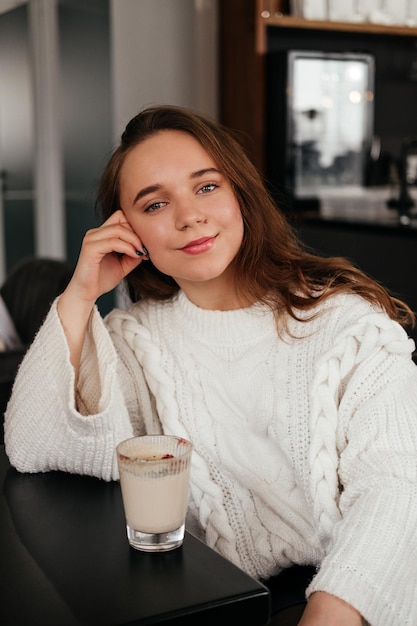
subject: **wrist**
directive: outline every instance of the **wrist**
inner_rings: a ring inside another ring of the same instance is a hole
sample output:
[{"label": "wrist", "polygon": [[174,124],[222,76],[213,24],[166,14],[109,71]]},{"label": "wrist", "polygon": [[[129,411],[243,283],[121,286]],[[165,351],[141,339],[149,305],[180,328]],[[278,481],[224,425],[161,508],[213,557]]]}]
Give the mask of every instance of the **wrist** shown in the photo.
[{"label": "wrist", "polygon": [[354,607],[343,600],[335,596],[323,591],[317,591],[312,594],[309,599],[299,626],[366,626],[367,623],[363,619],[361,615]]}]

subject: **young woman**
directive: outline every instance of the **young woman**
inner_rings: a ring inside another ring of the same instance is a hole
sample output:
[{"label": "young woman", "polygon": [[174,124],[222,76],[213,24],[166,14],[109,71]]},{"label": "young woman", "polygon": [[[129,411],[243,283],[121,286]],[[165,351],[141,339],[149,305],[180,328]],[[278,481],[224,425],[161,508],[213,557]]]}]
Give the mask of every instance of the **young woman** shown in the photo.
[{"label": "young woman", "polygon": [[[133,434],[164,432],[184,436],[194,443],[188,528],[248,573],[266,581],[292,564],[314,565],[317,571],[306,591],[307,603],[299,626],[355,626],[368,622],[373,626],[417,624],[417,369],[411,357],[414,346],[402,326],[414,322],[411,310],[345,260],[320,258],[305,251],[266,191],[261,178],[236,141],[221,126],[192,112],[169,105],[141,111],[128,125],[103,174],[98,196],[105,222],[86,234],[74,274],[66,290],[57,298],[21,366],[6,416],[5,443],[11,463],[22,472],[60,470],[93,475],[109,481],[118,479],[115,444]],[[114,310],[103,321],[95,307],[96,299],[125,279],[133,305],[127,310]]]}]

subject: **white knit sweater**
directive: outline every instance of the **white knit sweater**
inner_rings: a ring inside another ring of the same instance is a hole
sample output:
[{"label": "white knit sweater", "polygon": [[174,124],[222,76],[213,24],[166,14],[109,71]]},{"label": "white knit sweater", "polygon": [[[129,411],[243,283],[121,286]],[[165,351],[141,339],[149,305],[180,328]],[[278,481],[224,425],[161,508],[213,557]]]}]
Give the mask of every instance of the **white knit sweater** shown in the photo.
[{"label": "white knit sweater", "polygon": [[225,312],[198,309],[181,293],[170,302],[135,304],[129,311],[115,310],[103,321],[95,310],[83,354],[77,399],[74,403],[74,376],[63,331],[54,305],[21,366],[5,418],[5,446],[11,462],[19,471],[36,472],[54,469],[97,476],[106,480],[118,479],[115,445],[133,434],[162,431],[190,438],[194,445],[188,525],[211,546],[253,576],[266,578],[293,563],[317,564],[318,572],[307,591],[326,590],[356,607],[372,626],[417,626],[417,369],[410,357],[414,344],[400,327],[356,295],[335,296],[323,306],[320,315],[305,323],[290,320],[290,336],[278,337],[270,309],[260,306]]}]

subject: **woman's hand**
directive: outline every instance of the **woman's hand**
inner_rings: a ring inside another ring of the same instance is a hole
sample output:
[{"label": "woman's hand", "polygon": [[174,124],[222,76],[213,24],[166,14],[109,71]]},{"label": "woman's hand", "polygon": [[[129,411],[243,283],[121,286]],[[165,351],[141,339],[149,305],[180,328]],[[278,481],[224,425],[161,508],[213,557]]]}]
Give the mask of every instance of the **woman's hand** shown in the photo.
[{"label": "woman's hand", "polygon": [[94,304],[101,295],[110,291],[146,257],[136,254],[142,251],[142,243],[131,227],[122,211],[118,210],[100,227],[89,230],[85,235],[76,268],[68,289],[72,295],[88,303]]},{"label": "woman's hand", "polygon": [[142,250],[142,243],[131,227],[122,211],[118,210],[99,227],[88,231],[85,235],[77,264],[73,275],[67,287],[61,296],[58,303],[58,311],[66,336],[70,350],[72,363],[77,373],[83,344],[89,318],[95,303],[100,296],[116,287],[120,281],[145,259],[145,255],[138,255]]},{"label": "woman's hand", "polygon": [[310,597],[298,626],[361,626],[365,624],[359,612],[350,605],[337,597],[324,592],[315,592]]}]

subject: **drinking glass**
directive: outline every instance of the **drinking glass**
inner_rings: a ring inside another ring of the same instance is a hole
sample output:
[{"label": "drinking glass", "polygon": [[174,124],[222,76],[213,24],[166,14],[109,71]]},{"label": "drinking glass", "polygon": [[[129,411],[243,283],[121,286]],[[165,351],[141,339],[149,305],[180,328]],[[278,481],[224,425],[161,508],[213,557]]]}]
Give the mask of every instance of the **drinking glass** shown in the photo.
[{"label": "drinking glass", "polygon": [[190,468],[192,445],[190,441],[180,437],[168,435],[144,435],[130,438],[120,442],[116,448],[123,504],[126,520],[127,537],[130,544],[134,549],[150,552],[157,552],[171,550],[182,545],[185,531],[185,519],[188,500]]}]

